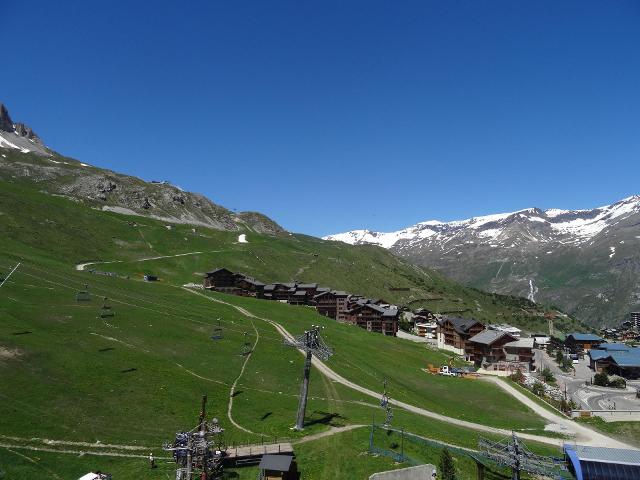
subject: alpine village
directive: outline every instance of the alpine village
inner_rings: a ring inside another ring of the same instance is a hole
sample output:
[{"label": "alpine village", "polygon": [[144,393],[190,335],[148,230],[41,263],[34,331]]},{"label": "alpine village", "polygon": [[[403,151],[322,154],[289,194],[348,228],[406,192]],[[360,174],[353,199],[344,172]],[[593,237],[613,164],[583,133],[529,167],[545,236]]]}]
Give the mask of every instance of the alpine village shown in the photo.
[{"label": "alpine village", "polygon": [[400,3],[196,2],[110,2],[14,3],[3,8],[4,69],[0,116],[0,480],[640,480],[640,214],[637,113],[640,103],[639,9],[627,2],[493,2],[441,3],[430,1]]}]

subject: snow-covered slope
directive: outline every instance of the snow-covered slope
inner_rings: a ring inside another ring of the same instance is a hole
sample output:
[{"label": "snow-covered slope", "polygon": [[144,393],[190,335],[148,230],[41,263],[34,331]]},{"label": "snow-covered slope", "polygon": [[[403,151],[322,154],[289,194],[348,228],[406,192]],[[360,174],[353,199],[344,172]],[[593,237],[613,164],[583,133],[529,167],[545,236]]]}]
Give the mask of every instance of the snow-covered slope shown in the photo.
[{"label": "snow-covered slope", "polygon": [[325,239],[341,241],[352,244],[374,244],[388,249],[418,264],[437,269],[459,281],[488,291],[518,295],[558,305],[564,310],[596,323],[613,323],[624,318],[630,311],[640,309],[640,196],[632,196],[615,203],[589,210],[527,209],[515,212],[476,217],[465,220],[448,222],[432,221],[422,222],[396,232],[377,232],[369,230],[357,230],[325,237]]},{"label": "snow-covered slope", "polygon": [[516,244],[523,243],[518,239],[514,239],[512,234],[515,226],[521,227],[528,235],[526,240],[534,242],[557,242],[577,244],[587,242],[606,229],[627,218],[640,212],[640,196],[633,196],[612,204],[589,210],[563,210],[555,209],[541,210],[534,208],[514,212],[475,217],[465,220],[448,222],[432,221],[422,222],[395,232],[377,232],[369,230],[356,230],[327,236],[323,239],[340,241],[351,244],[373,244],[388,248],[397,247],[402,249],[427,240],[433,244],[446,244],[458,237],[465,236],[467,240],[474,239],[479,243],[509,247],[511,240],[518,240]]}]

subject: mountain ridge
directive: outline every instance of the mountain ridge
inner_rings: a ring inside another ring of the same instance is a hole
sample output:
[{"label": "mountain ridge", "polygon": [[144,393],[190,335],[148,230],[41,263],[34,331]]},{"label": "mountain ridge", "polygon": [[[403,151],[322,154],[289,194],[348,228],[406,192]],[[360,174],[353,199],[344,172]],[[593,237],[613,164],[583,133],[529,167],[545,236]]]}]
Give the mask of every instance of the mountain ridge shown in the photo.
[{"label": "mountain ridge", "polygon": [[9,180],[21,178],[38,184],[43,191],[51,194],[64,196],[85,203],[97,209],[153,218],[171,223],[210,227],[222,230],[252,230],[263,234],[277,235],[286,233],[285,229],[268,217],[257,212],[233,212],[215,203],[202,194],[186,191],[168,182],[148,181],[132,176],[90,165],[62,155],[46,147],[32,129],[23,123],[14,123],[5,104],[0,103],[0,179]]},{"label": "mountain ridge", "polygon": [[610,325],[620,321],[631,311],[640,307],[640,254],[640,196],[634,195],[617,202],[592,209],[573,210],[528,208],[514,212],[481,216],[449,222],[430,220],[393,232],[379,232],[363,229],[322,237],[351,244],[373,244],[381,246],[417,264],[434,268],[462,283],[496,293],[519,295],[557,305],[564,310],[588,321],[593,325]]}]

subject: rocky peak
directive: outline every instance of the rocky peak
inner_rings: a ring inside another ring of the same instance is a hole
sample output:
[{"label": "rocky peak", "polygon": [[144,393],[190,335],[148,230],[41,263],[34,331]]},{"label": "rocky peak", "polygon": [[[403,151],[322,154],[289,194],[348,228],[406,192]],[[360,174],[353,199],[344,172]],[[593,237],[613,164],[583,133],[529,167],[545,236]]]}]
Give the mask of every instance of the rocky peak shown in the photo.
[{"label": "rocky peak", "polygon": [[0,131],[13,132],[14,130],[13,122],[6,107],[3,103],[0,103]]}]

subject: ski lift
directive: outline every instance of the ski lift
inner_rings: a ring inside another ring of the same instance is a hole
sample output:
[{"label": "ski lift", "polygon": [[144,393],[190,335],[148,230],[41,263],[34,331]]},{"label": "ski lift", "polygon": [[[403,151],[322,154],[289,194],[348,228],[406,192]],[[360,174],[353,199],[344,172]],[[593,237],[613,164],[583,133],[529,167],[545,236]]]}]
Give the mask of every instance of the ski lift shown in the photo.
[{"label": "ski lift", "polygon": [[386,412],[386,416],[385,421],[383,425],[386,429],[387,428],[392,425],[391,424],[393,419],[393,413],[390,407],[387,407]]},{"label": "ski lift", "polygon": [[76,302],[84,302],[91,301],[91,295],[88,291],[88,284],[85,284],[83,290],[79,290],[76,295]]},{"label": "ski lift", "polygon": [[221,327],[215,327],[213,331],[213,333],[210,338],[213,340],[219,340],[223,339],[223,332]]},{"label": "ski lift", "polygon": [[388,381],[386,377],[384,377],[383,384],[383,392],[382,396],[380,400],[380,406],[383,408],[387,408],[388,403],[390,398],[387,392],[387,387]]},{"label": "ski lift", "polygon": [[247,331],[243,332],[244,340],[243,346],[241,354],[242,356],[246,356],[250,354],[252,351],[251,347],[251,343],[247,341],[247,337],[248,333]]},{"label": "ski lift", "polygon": [[215,326],[212,335],[210,336],[211,340],[220,340],[224,338],[223,335],[223,330],[221,326],[220,319],[218,319],[218,323],[216,327]]},{"label": "ski lift", "polygon": [[104,318],[113,317],[115,316],[115,311],[113,311],[112,307],[109,305],[107,303],[108,298],[104,296],[103,300],[103,304],[102,306],[99,314],[100,318]]}]

